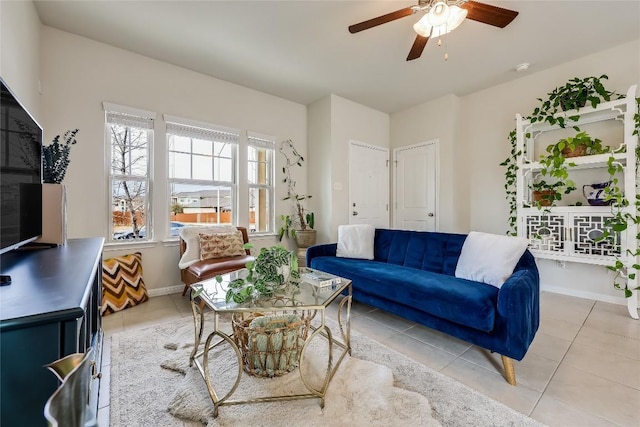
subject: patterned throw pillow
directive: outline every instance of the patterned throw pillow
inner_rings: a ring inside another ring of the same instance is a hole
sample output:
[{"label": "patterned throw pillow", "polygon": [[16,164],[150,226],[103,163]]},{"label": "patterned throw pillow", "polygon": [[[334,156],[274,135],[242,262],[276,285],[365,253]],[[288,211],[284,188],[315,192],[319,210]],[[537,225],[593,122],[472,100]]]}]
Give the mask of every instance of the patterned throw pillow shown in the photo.
[{"label": "patterned throw pillow", "polygon": [[199,234],[200,244],[200,256],[201,260],[213,258],[219,258],[245,255],[245,249],[243,249],[243,239],[241,230],[231,233]]},{"label": "patterned throw pillow", "polygon": [[142,276],[142,258],[141,253],[137,253],[125,255],[104,260],[102,264],[103,269],[102,274],[102,288],[103,292],[101,310],[101,315],[105,316],[120,310],[140,304],[148,300],[147,291]]}]

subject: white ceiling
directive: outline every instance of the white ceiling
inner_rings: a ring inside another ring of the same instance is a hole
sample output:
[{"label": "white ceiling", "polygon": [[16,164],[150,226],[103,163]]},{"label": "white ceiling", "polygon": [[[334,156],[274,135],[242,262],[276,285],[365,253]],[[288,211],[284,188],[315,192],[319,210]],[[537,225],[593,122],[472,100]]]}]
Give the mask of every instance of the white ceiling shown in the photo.
[{"label": "white ceiling", "polygon": [[[442,47],[430,40],[421,58],[410,62],[404,61],[416,36],[411,26],[420,18],[415,14],[356,34],[350,34],[347,29],[349,25],[416,4],[417,1],[47,1],[35,1],[37,11],[43,24],[303,104],[308,104],[331,93],[384,112],[392,113],[449,93],[463,95],[523,76],[513,70],[521,62],[532,63],[527,73],[533,73],[603,49],[640,38],[640,1],[592,1],[485,1],[520,13],[510,25],[503,29],[467,20],[456,30],[443,38]],[[444,60],[445,49],[449,55],[449,61]]]}]

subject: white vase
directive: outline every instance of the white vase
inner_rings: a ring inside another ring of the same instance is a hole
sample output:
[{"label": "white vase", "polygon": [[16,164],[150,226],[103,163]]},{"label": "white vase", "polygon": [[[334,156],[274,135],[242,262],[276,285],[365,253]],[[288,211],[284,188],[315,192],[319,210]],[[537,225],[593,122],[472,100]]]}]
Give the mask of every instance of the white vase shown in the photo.
[{"label": "white vase", "polygon": [[62,184],[43,183],[42,192],[42,236],[35,242],[62,245],[66,245],[67,235],[67,231],[66,226],[67,222],[66,213],[66,187]]}]

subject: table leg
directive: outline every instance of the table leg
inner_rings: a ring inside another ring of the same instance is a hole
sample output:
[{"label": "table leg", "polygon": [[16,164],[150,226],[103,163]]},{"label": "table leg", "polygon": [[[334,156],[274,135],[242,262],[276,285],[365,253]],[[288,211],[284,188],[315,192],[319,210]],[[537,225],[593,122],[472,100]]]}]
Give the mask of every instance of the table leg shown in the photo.
[{"label": "table leg", "polygon": [[[215,330],[207,337],[202,355],[203,356],[202,365],[201,367],[196,359],[196,365],[199,369],[204,379],[210,396],[214,405],[214,419],[218,416],[218,407],[233,394],[239,385],[243,370],[243,364],[241,352],[233,340],[227,335],[220,331]],[[211,346],[211,342],[214,336],[218,336],[228,343],[234,350],[238,359],[238,372],[236,380],[233,386],[228,393],[221,398],[218,397],[213,387],[209,370],[209,351],[218,344]]]},{"label": "table leg", "polygon": [[191,304],[194,322],[194,347],[190,355],[189,362],[189,367],[193,366],[193,362],[196,356],[202,338],[204,323],[204,313],[202,307],[198,304],[192,299]]}]

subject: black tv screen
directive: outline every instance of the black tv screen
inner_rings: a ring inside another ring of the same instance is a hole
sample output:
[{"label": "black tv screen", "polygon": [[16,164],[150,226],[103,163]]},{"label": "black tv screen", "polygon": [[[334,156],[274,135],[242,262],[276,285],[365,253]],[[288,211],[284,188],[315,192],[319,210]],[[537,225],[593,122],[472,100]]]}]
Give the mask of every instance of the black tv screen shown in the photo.
[{"label": "black tv screen", "polygon": [[38,238],[42,233],[42,129],[0,77],[0,234],[0,253],[6,252]]}]

